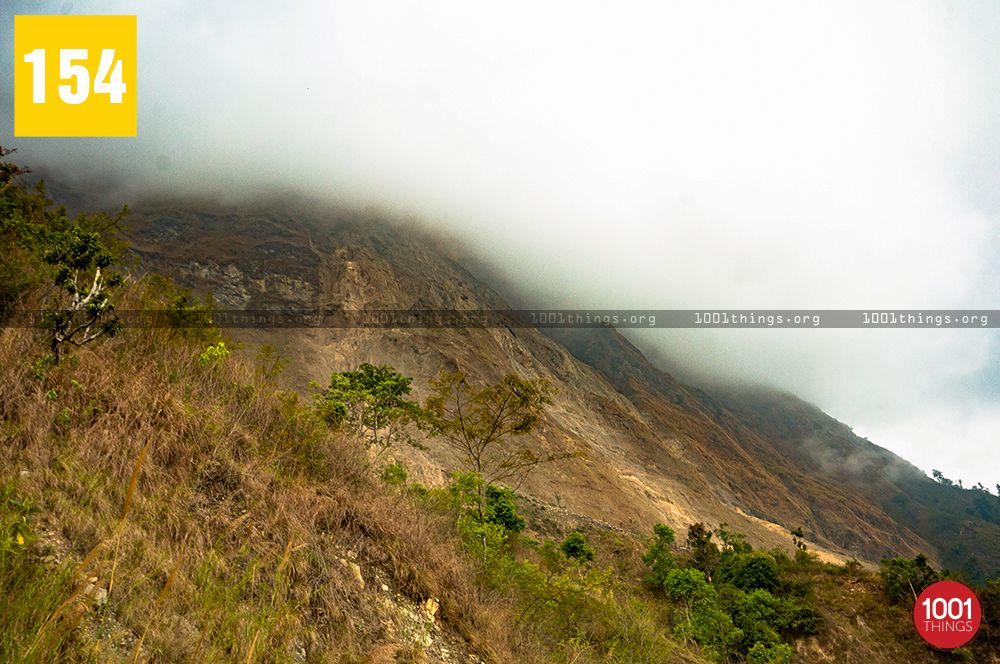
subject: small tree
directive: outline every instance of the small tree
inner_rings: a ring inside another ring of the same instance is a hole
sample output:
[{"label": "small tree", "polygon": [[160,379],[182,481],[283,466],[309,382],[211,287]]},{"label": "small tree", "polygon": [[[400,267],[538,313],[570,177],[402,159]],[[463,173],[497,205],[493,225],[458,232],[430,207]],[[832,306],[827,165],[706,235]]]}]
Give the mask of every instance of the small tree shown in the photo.
[{"label": "small tree", "polygon": [[730,530],[728,524],[722,523],[715,529],[714,533],[722,543],[721,549],[726,553],[743,554],[752,552],[752,547],[746,540],[745,535],[736,531]]},{"label": "small tree", "polygon": [[918,554],[913,560],[900,557],[883,559],[880,563],[879,574],[886,592],[892,603],[900,603],[910,596],[915,601],[920,592],[927,586],[941,578],[940,574],[931,567],[927,558],[924,554]]},{"label": "small tree", "polygon": [[653,525],[654,537],[647,552],[641,560],[650,568],[650,573],[646,578],[646,582],[655,587],[662,587],[668,574],[677,565],[672,549],[675,539],[675,532],[663,523]]},{"label": "small tree", "polygon": [[416,420],[419,412],[418,404],[405,398],[411,391],[411,378],[402,375],[391,367],[363,363],[356,371],[333,372],[328,386],[315,396],[317,410],[324,421],[335,427],[348,427],[375,450],[377,457],[398,442],[411,440],[407,432],[407,426]]},{"label": "small tree", "polygon": [[720,555],[718,547],[712,540],[712,532],[703,523],[697,522],[688,527],[687,544],[691,552],[691,565],[703,572],[710,580],[718,564]]},{"label": "small tree", "polygon": [[507,375],[499,383],[476,389],[469,384],[464,374],[443,372],[431,381],[432,393],[426,400],[422,414],[422,427],[460,456],[466,470],[476,473],[482,479],[479,496],[479,516],[483,516],[484,496],[483,489],[490,484],[513,481],[515,489],[538,464],[561,458],[557,455],[540,455],[525,445],[514,445],[510,439],[524,436],[535,429],[547,405],[551,404],[551,387],[546,380],[527,380],[513,374]]},{"label": "small tree", "polygon": [[487,505],[486,520],[500,525],[510,532],[522,532],[525,527],[525,519],[519,515],[516,509],[516,493],[508,488],[489,484],[486,488],[486,501]]},{"label": "small tree", "polygon": [[780,580],[780,570],[776,560],[771,554],[761,551],[746,553],[729,553],[723,556],[718,573],[718,580],[730,583],[736,587],[746,591],[761,589],[772,592],[778,587]]},{"label": "small tree", "polygon": [[802,527],[798,527],[798,528],[788,531],[792,537],[793,544],[798,552],[807,552],[807,546],[804,539],[805,536]]},{"label": "small tree", "polygon": [[595,555],[593,549],[588,545],[584,536],[581,532],[574,530],[567,535],[560,545],[560,549],[566,557],[581,562],[588,562],[593,560]]},{"label": "small tree", "polygon": [[0,194],[5,193],[10,187],[14,186],[14,182],[19,176],[30,173],[30,169],[19,166],[11,162],[4,160],[7,156],[16,152],[16,148],[6,148],[0,145]]},{"label": "small tree", "polygon": [[112,291],[124,283],[123,277],[108,270],[116,259],[111,250],[103,241],[99,232],[86,230],[77,223],[73,223],[66,229],[52,234],[50,248],[44,253],[43,260],[54,268],[54,293],[50,300],[54,310],[47,313],[45,322],[50,334],[50,347],[54,363],[58,364],[63,346],[67,344],[79,347],[89,343],[104,335],[113,336],[122,330],[122,323],[115,314],[110,298]]}]

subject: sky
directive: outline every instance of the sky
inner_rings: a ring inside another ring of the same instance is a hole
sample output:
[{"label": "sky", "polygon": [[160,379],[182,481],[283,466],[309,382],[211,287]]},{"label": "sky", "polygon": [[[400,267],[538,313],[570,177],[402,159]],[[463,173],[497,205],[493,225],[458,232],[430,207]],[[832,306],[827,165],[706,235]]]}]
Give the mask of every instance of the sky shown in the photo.
[{"label": "sky", "polygon": [[[455,235],[520,289],[524,303],[542,307],[690,309],[1000,308],[1000,4],[988,1],[728,2],[549,1],[488,3],[465,0],[233,2],[214,0],[4,1],[0,8],[0,144],[17,146],[21,162],[105,183],[127,201],[151,193],[213,195],[234,200],[274,188],[296,187],[312,195],[425,220]],[[989,330],[743,330],[658,330],[629,333],[640,347],[668,358],[694,379],[762,382],[800,395],[926,471],[937,469],[968,484],[1000,484],[1000,334]],[[11,133],[12,16],[20,13],[137,14],[139,36],[139,136],[119,139],[14,139]]]}]

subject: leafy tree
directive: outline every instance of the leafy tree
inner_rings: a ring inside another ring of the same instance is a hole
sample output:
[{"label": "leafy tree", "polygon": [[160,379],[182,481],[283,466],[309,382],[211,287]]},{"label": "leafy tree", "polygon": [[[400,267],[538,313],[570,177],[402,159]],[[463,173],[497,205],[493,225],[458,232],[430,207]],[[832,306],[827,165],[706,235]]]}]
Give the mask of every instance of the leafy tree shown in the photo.
[{"label": "leafy tree", "polygon": [[673,530],[664,524],[656,524],[653,528],[653,539],[648,550],[641,560],[651,569],[645,580],[648,584],[658,587],[662,587],[670,570],[675,568],[676,562],[672,549],[675,539],[675,534]]},{"label": "leafy tree", "polygon": [[714,589],[708,581],[705,574],[700,570],[688,567],[689,568],[675,568],[669,571],[664,579],[663,588],[669,598],[674,601],[690,603],[710,597],[714,599],[716,595]]},{"label": "leafy tree", "polygon": [[[431,380],[432,394],[426,399],[421,416],[421,426],[460,456],[466,469],[482,477],[481,490],[490,484],[514,481],[515,488],[539,464],[561,458],[557,455],[541,456],[527,446],[513,444],[510,439],[521,437],[533,431],[540,421],[546,406],[551,404],[551,386],[546,380],[527,380],[513,374],[507,375],[497,384],[475,389],[468,382],[464,374],[443,372]],[[485,495],[481,492],[478,496],[480,519],[485,505]]]},{"label": "leafy tree", "polygon": [[123,277],[112,269],[126,248],[117,233],[121,221],[128,212],[126,207],[115,218],[105,214],[80,215],[71,220],[64,207],[55,207],[46,194],[44,184],[40,182],[30,189],[17,182],[17,177],[28,171],[2,159],[13,151],[0,147],[0,238],[5,248],[0,261],[0,316],[9,314],[20,297],[47,282],[50,288],[44,303],[46,310],[43,321],[48,337],[52,364],[58,364],[65,346],[83,346],[103,336],[113,336],[123,328],[115,313],[110,295],[123,283]]},{"label": "leafy tree", "polygon": [[568,558],[583,562],[592,561],[595,555],[593,549],[588,545],[584,536],[581,532],[574,530],[567,535],[560,545],[560,549]]},{"label": "leafy tree", "polygon": [[694,567],[703,572],[710,578],[714,573],[719,561],[720,555],[718,547],[712,540],[712,532],[703,523],[697,522],[688,527],[687,544],[691,552],[691,563]]},{"label": "leafy tree", "polygon": [[486,499],[487,505],[486,520],[500,525],[510,532],[520,532],[524,530],[525,520],[516,512],[516,494],[510,489],[491,484],[486,487]]},{"label": "leafy tree", "polygon": [[938,580],[940,576],[930,565],[924,554],[918,554],[913,560],[901,557],[883,559],[880,563],[879,572],[886,593],[893,603],[901,603],[909,596],[914,600],[925,587]]},{"label": "leafy tree", "polygon": [[724,523],[715,529],[715,534],[723,544],[722,547],[723,552],[744,553],[751,553],[752,547],[746,540],[745,536],[741,533],[729,530],[728,524]]},{"label": "leafy tree", "polygon": [[[462,512],[470,514],[476,521],[499,525],[507,532],[514,533],[523,531],[526,522],[516,511],[516,493],[508,488],[492,484],[484,486],[482,477],[473,472],[454,473],[448,489],[452,505]],[[485,498],[481,512],[479,508],[479,495]]]},{"label": "leafy tree", "polygon": [[693,641],[701,645],[708,655],[717,659],[725,659],[732,648],[742,637],[742,632],[735,627],[730,616],[720,607],[716,590],[699,569],[690,568],[674,568],[668,572],[664,581],[663,588],[669,598],[678,605],[674,613],[674,635],[685,641]]},{"label": "leafy tree", "polygon": [[402,375],[391,367],[364,363],[355,371],[333,372],[328,386],[315,396],[316,408],[322,419],[334,427],[347,427],[360,438],[364,440],[380,455],[396,443],[403,441],[411,442],[406,427],[416,420],[419,414],[418,404],[405,398],[411,391],[411,378]]},{"label": "leafy tree", "polygon": [[110,297],[110,292],[124,283],[123,277],[108,270],[116,260],[110,248],[104,244],[99,233],[86,230],[75,223],[65,230],[52,235],[50,248],[44,254],[44,261],[55,269],[55,292],[50,301],[56,309],[47,315],[47,326],[50,331],[50,347],[55,363],[59,362],[61,349],[65,343],[81,347],[104,335],[113,336],[122,330],[122,322],[115,316]]},{"label": "leafy tree", "polygon": [[758,642],[749,650],[745,661],[749,664],[790,664],[793,652],[791,646],[785,643],[778,643],[766,644]]},{"label": "leafy tree", "polygon": [[771,554],[761,551],[746,553],[728,553],[723,555],[718,571],[717,577],[719,581],[730,583],[736,587],[745,590],[763,589],[769,591],[774,591],[780,583],[780,570],[777,562]]},{"label": "leafy tree", "polygon": [[936,469],[932,469],[932,475],[933,479],[939,483],[945,486],[954,486],[955,482],[943,475],[942,471]]}]

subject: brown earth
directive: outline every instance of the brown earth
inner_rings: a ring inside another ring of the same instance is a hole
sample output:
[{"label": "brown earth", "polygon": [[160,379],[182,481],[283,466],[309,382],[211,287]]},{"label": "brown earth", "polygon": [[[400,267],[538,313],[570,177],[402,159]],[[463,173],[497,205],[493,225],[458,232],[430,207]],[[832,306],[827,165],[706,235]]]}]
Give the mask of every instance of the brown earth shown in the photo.
[{"label": "brown earth", "polygon": [[[955,496],[888,451],[853,436],[848,428],[788,394],[734,389],[707,392],[682,384],[654,366],[615,329],[551,330],[517,327],[464,328],[359,328],[242,329],[230,331],[250,347],[269,343],[288,361],[284,379],[304,392],[311,381],[325,382],[331,372],[353,368],[364,361],[390,365],[413,378],[416,395],[424,396],[429,378],[442,369],[465,371],[472,382],[493,382],[509,372],[550,380],[558,393],[532,443],[547,452],[573,455],[536,471],[519,489],[543,505],[632,531],[647,532],[656,521],[681,529],[691,522],[727,523],[746,534],[755,545],[791,547],[789,528],[803,527],[812,548],[831,558],[876,561],[882,556],[925,554],[956,567],[971,553],[984,576],[999,570],[1000,510],[970,517],[966,508],[976,496]],[[211,292],[220,308],[253,310],[287,308],[504,310],[505,299],[467,269],[450,241],[404,225],[352,213],[207,211],[171,206],[151,206],[130,216],[131,240],[143,269],[163,273],[201,293]],[[414,478],[432,484],[440,483],[457,464],[441,447],[432,445],[427,451],[399,450]],[[942,520],[965,530],[964,550],[956,553],[938,538]],[[832,463],[840,457],[852,459],[851,465]]]}]

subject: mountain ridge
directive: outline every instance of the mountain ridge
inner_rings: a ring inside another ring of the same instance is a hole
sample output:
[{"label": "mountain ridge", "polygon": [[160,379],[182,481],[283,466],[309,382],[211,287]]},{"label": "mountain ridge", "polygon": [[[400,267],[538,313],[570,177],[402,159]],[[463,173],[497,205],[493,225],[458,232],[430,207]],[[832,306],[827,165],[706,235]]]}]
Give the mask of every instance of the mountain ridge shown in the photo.
[{"label": "mountain ridge", "polygon": [[[362,329],[238,330],[236,335],[248,342],[270,344],[288,359],[287,381],[298,389],[365,361],[390,364],[412,377],[419,397],[428,379],[442,369],[465,371],[473,381],[488,382],[510,371],[551,380],[560,392],[534,442],[547,451],[572,455],[573,459],[549,466],[528,479],[522,490],[544,503],[565,505],[573,512],[643,533],[658,520],[678,526],[701,520],[713,525],[725,522],[746,532],[755,543],[790,548],[789,529],[803,526],[813,546],[834,558],[858,557],[873,562],[884,556],[926,554],[946,564],[963,556],[933,541],[931,525],[910,528],[898,496],[932,511],[933,481],[912,467],[902,488],[891,481],[866,484],[880,488],[871,491],[842,473],[820,467],[795,444],[798,433],[815,430],[831,451],[865,449],[837,428],[845,427],[817,409],[769,412],[737,388],[707,391],[685,385],[654,365],[615,329],[561,330],[480,328],[472,329]],[[130,239],[145,268],[169,275],[198,292],[209,293],[224,307],[259,309],[289,307],[419,309],[504,309],[507,302],[443,246],[446,242],[427,233],[380,221],[377,214],[262,211],[211,211],[162,205],[137,209],[130,220]],[[456,461],[434,447],[429,452],[400,451],[424,481],[441,482]],[[974,576],[994,575],[1000,564],[972,540],[977,566],[952,565]],[[885,458],[876,453],[861,470],[876,475],[898,465],[875,463]],[[994,522],[984,518],[978,525],[983,543],[992,541]],[[932,525],[948,514],[927,519]]]}]

